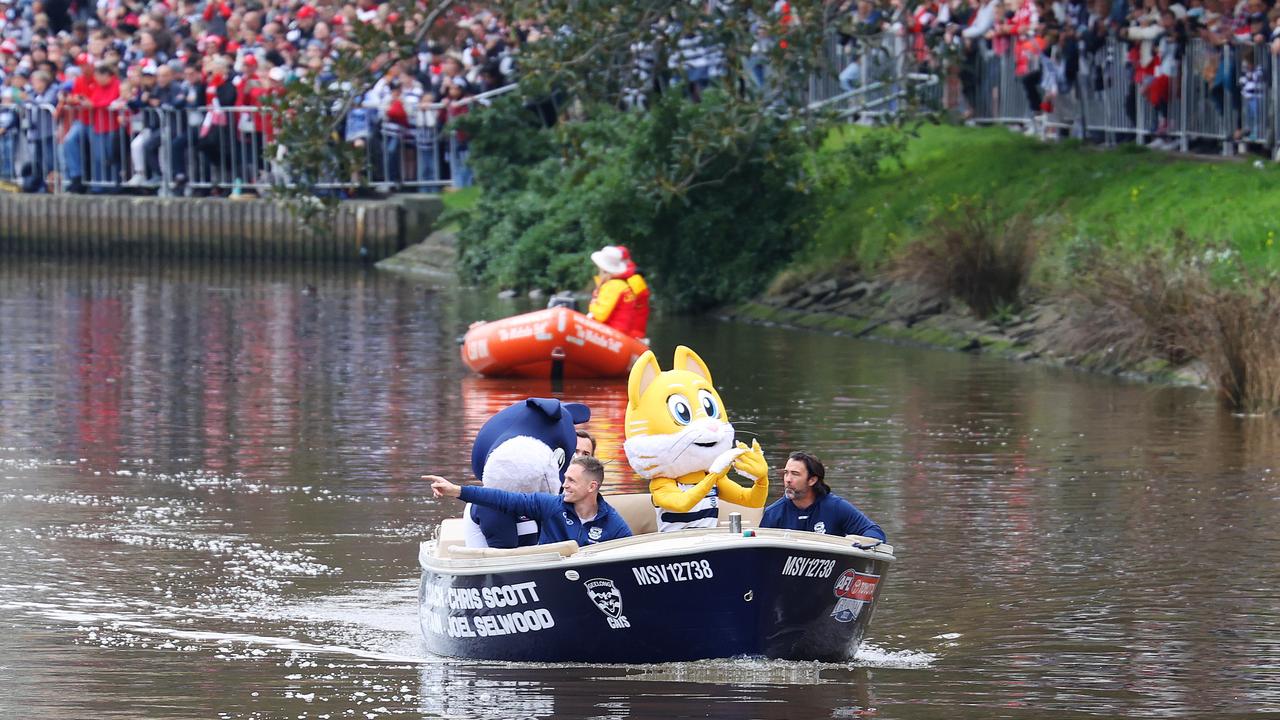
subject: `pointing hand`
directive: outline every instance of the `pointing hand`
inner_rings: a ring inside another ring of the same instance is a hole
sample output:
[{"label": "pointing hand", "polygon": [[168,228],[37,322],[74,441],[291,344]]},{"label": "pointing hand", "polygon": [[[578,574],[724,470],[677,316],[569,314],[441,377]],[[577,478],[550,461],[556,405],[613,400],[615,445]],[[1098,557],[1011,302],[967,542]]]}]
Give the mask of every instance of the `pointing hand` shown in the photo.
[{"label": "pointing hand", "polygon": [[444,497],[451,497],[456,498],[460,496],[461,488],[457,485],[440,476],[432,475],[423,475],[422,479],[430,481],[432,485],[433,496],[437,498]]}]

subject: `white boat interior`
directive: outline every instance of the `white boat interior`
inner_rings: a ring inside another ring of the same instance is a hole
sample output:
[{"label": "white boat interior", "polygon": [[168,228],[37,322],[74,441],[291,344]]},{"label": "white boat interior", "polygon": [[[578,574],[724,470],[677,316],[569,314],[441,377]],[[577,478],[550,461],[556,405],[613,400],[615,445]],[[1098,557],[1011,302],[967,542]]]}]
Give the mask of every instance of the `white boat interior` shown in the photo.
[{"label": "white boat interior", "polygon": [[[622,515],[632,530],[634,536],[579,548],[574,541],[507,549],[465,547],[462,517],[443,521],[436,538],[421,544],[420,560],[423,567],[459,572],[466,568],[474,571],[494,572],[497,566],[528,566],[569,560],[572,565],[650,557],[657,557],[740,547],[744,541],[763,545],[779,545],[797,551],[833,552],[882,560],[894,560],[893,547],[876,539],[857,536],[838,536],[787,530],[759,529],[758,524],[763,514],[763,508],[748,508],[723,501],[719,502],[719,528],[694,529],[662,534],[657,533],[656,513],[649,493],[605,495],[608,503]],[[728,531],[732,512],[741,513],[743,530],[753,530],[753,536],[749,538]],[[855,547],[854,542],[867,547]]]}]

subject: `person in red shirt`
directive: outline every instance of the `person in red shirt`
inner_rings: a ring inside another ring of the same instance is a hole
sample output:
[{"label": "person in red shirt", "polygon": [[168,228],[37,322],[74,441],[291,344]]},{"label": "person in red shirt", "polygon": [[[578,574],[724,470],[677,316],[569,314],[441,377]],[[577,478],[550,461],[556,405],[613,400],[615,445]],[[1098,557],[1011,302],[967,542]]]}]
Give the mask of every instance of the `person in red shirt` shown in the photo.
[{"label": "person in red shirt", "polygon": [[103,193],[119,184],[119,171],[123,154],[122,145],[120,117],[122,110],[120,79],[111,63],[101,62],[94,67],[92,80],[86,88],[86,105],[89,115],[88,124],[90,128],[90,147],[92,160],[90,193]]},{"label": "person in red shirt", "polygon": [[91,114],[88,109],[90,86],[93,82],[91,74],[91,65],[87,54],[76,59],[81,74],[76,77],[69,92],[63,95],[59,103],[57,114],[66,123],[65,134],[62,139],[62,149],[68,192],[79,193],[84,191],[83,181],[86,161],[85,148]]},{"label": "person in red shirt", "polygon": [[385,172],[385,176],[390,183],[397,186],[401,182],[403,157],[401,151],[403,139],[409,130],[409,118],[403,99],[402,81],[395,79],[388,84],[390,94],[386,104],[382,126],[382,134]]},{"label": "person in red shirt", "polygon": [[256,61],[250,66],[247,62],[253,55],[246,56],[246,78],[240,88],[241,104],[250,109],[242,111],[238,126],[242,131],[242,141],[245,152],[244,161],[247,176],[245,182],[256,183],[264,167],[265,148],[274,140],[273,111],[271,107],[272,96],[283,93],[283,83],[273,80],[271,74],[277,70],[276,76],[283,80],[283,69],[261,67]]}]

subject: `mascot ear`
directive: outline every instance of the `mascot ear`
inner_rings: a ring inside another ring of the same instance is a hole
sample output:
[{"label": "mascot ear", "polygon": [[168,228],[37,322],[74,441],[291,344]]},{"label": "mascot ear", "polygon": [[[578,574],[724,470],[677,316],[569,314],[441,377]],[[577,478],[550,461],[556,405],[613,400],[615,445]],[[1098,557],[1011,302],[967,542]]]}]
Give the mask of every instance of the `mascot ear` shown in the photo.
[{"label": "mascot ear", "polygon": [[704,378],[708,383],[712,383],[711,375],[708,368],[698,355],[688,347],[681,345],[676,348],[674,355],[674,365],[673,369],[689,371]]},{"label": "mascot ear", "polygon": [[555,399],[533,398],[529,398],[525,401],[526,406],[539,412],[552,421],[560,418],[562,410],[562,405],[560,401]]},{"label": "mascot ear", "polygon": [[563,409],[567,411],[572,420],[573,424],[577,425],[588,422],[592,416],[589,407],[583,404],[577,403],[562,403]]},{"label": "mascot ear", "polygon": [[656,357],[652,351],[645,351],[631,368],[628,381],[628,399],[630,407],[634,409],[638,407],[640,399],[644,392],[656,378],[660,372]]}]

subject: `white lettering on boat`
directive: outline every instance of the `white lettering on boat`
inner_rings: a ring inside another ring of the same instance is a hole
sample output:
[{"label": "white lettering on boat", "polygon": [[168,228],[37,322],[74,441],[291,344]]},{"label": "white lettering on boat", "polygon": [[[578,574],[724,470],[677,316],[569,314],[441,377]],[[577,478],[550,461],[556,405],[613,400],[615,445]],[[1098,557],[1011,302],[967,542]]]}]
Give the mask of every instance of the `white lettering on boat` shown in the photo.
[{"label": "white lettering on boat", "polygon": [[479,609],[482,607],[480,599],[480,590],[476,588],[450,588],[448,592],[449,599],[448,606],[452,609]]},{"label": "white lettering on boat", "polygon": [[615,353],[620,352],[623,343],[617,339],[610,338],[602,333],[584,325],[575,323],[575,334],[581,337],[586,342],[604,348],[610,352]]},{"label": "white lettering on boat", "polygon": [[463,616],[450,616],[448,634],[451,637],[475,637],[476,633],[472,629],[467,617]]},{"label": "white lettering on boat", "polygon": [[523,325],[518,325],[507,328],[499,328],[498,335],[499,340],[504,341],[523,338],[535,337],[538,335],[547,333],[547,323],[543,322],[531,324]]},{"label": "white lettering on boat", "polygon": [[441,585],[428,585],[424,593],[422,603],[424,607],[422,618],[423,627],[429,632],[457,638],[468,637],[484,637],[537,631],[555,627],[553,615],[545,608],[530,609],[495,615],[451,614],[450,611],[469,611],[511,607],[542,601],[534,581],[481,588],[469,587],[445,587]]},{"label": "white lettering on boat", "polygon": [[708,560],[698,560],[663,564],[659,565],[647,565],[632,568],[637,584],[642,586],[672,582],[679,582],[710,579],[714,576]]},{"label": "white lettering on boat", "polygon": [[834,570],[836,562],[834,559],[815,558],[799,556],[789,556],[784,563],[782,574],[786,576],[807,577],[818,577],[825,578],[830,577]]},{"label": "white lettering on boat", "polygon": [[489,357],[489,352],[487,344],[487,339],[480,339],[466,343],[466,348],[469,360],[475,360]]},{"label": "white lettering on boat", "polygon": [[530,582],[482,588],[481,593],[486,608],[498,608],[509,607],[530,602],[538,602],[540,598],[536,591],[536,582]]},{"label": "white lettering on boat", "polygon": [[553,617],[547,609],[543,608],[496,615],[477,616],[473,618],[475,625],[476,633],[481,637],[488,637],[531,632],[552,628],[555,624]]}]

